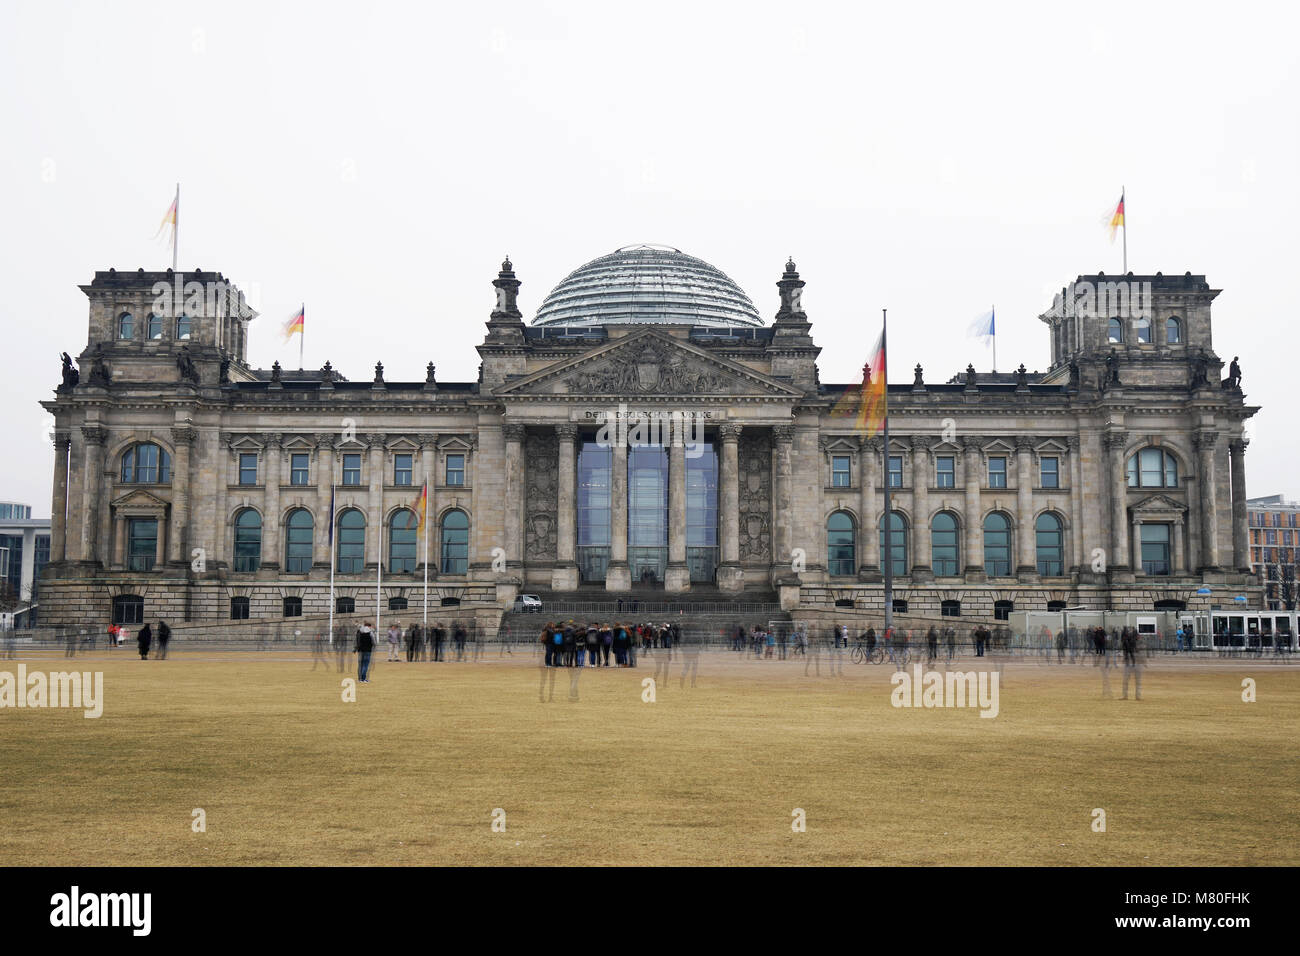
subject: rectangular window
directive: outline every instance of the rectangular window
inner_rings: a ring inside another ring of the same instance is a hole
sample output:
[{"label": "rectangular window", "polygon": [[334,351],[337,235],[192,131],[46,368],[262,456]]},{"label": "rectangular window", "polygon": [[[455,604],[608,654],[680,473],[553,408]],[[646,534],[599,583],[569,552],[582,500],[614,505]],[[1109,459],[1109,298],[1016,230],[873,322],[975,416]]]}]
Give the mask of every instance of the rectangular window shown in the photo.
[{"label": "rectangular window", "polygon": [[128,521],[128,569],[132,571],[149,571],[153,569],[156,560],[158,537],[158,523],[156,519],[135,518]]},{"label": "rectangular window", "polygon": [[832,460],[832,487],[851,487],[850,457],[846,455],[833,455]]},{"label": "rectangular window", "polygon": [[1168,575],[1170,571],[1170,526],[1165,524],[1142,524],[1141,529],[1141,556],[1143,573],[1149,575]]},{"label": "rectangular window", "polygon": [[412,454],[396,454],[394,457],[394,484],[401,486],[408,486],[412,484]]},{"label": "rectangular window", "polygon": [[901,488],[903,485],[903,461],[901,456],[888,456],[888,475],[889,487],[894,488]]},{"label": "rectangular window", "polygon": [[1057,457],[1043,457],[1040,461],[1040,487],[1045,488],[1059,488],[1059,462]]},{"label": "rectangular window", "polygon": [[955,456],[936,456],[936,487],[943,488],[955,488]]},{"label": "rectangular window", "polygon": [[250,616],[250,599],[245,596],[231,598],[231,609],[230,618],[233,620],[247,620]]},{"label": "rectangular window", "polygon": [[239,485],[255,485],[257,482],[257,459],[258,457],[256,453],[241,453],[239,456]]},{"label": "rectangular window", "polygon": [[348,453],[343,455],[342,485],[361,485],[361,453]]},{"label": "rectangular window", "polygon": [[309,455],[305,453],[293,453],[291,457],[291,485],[309,485]]},{"label": "rectangular window", "polygon": [[298,617],[302,615],[302,601],[301,597],[285,597],[283,600],[283,607],[284,617]]},{"label": "rectangular window", "polygon": [[446,486],[462,486],[465,482],[465,456],[461,454],[447,454],[446,459]]},{"label": "rectangular window", "polygon": [[988,488],[1007,488],[1007,478],[1006,467],[1007,461],[1005,457],[990,457],[988,467],[989,477]]},{"label": "rectangular window", "polygon": [[1270,545],[1277,545],[1277,530],[1270,529],[1265,531],[1265,544]]}]

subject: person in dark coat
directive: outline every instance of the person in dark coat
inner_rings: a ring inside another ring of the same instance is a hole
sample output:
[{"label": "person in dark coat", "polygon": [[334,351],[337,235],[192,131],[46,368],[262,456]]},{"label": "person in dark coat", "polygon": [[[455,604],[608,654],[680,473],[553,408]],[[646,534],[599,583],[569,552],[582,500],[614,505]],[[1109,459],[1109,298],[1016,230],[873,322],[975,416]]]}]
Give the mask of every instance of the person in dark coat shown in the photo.
[{"label": "person in dark coat", "polygon": [[357,631],[355,649],[358,656],[358,678],[361,683],[369,683],[368,678],[371,654],[374,648],[374,632],[367,621]]},{"label": "person in dark coat", "polygon": [[141,629],[138,636],[138,643],[140,656],[142,660],[147,660],[152,640],[152,634],[150,624],[145,624]]},{"label": "person in dark coat", "polygon": [[158,631],[159,659],[167,659],[168,645],[171,632],[169,626],[164,622],[160,620]]}]

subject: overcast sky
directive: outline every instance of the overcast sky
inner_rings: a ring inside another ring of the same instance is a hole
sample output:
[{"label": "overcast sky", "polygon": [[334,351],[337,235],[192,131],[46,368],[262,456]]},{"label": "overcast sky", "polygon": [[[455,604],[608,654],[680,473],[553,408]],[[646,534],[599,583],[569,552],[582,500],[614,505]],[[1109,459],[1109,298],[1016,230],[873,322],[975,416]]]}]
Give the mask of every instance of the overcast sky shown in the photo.
[{"label": "overcast sky", "polygon": [[825,382],[853,381],[877,332],[881,307],[890,308],[891,382],[907,382],[917,361],[934,382],[992,357],[965,334],[972,317],[997,304],[999,368],[1048,366],[1048,329],[1037,320],[1055,291],[1081,273],[1121,271],[1121,249],[1101,223],[1127,186],[1130,270],[1204,273],[1216,289],[1214,348],[1225,361],[1240,354],[1248,403],[1264,406],[1249,428],[1248,493],[1300,496],[1295,437],[1297,215],[1300,211],[1300,99],[1294,5],[1089,3],[1086,7],[891,4],[882,11],[845,3],[310,3],[86,3],[2,1],[0,5],[0,314],[4,334],[1,500],[23,501],[48,516],[53,455],[41,400],[59,383],[58,352],[84,348],[88,303],[78,288],[100,269],[166,269],[171,253],[150,238],[181,182],[180,267],[223,271],[262,313],[251,332],[250,363],[297,366],[298,344],[282,345],[279,324],[306,302],[305,365],[331,361],[349,379],[369,379],[379,359],[389,380],[422,380],[429,360],[442,380],[473,380],[501,256],[512,256],[528,321],[549,289],[580,264],[630,242],[664,242],[709,261],[737,280],[770,322],[785,257],[797,259]]}]

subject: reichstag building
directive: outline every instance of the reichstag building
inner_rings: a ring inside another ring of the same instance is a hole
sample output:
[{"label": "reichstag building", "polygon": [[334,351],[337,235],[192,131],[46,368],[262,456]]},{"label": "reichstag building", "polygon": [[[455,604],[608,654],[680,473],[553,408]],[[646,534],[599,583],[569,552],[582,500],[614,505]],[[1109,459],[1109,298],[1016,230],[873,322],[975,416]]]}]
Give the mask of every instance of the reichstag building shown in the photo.
[{"label": "reichstag building", "polygon": [[[929,382],[919,365],[888,387],[891,441],[861,433],[850,407],[864,383],[824,384],[797,266],[787,261],[770,322],[722,270],[674,248],[637,245],[593,259],[558,283],[529,322],[516,306],[520,281],[508,260],[496,275],[477,382],[441,382],[431,361],[424,381],[386,381],[382,368],[308,371],[256,368],[246,348],[253,312],[220,273],[98,272],[83,290],[89,301],[88,341],[46,408],[55,417],[51,552],[41,589],[45,623],[74,625],[149,620],[228,626],[326,615],[332,593],[338,613],[418,615],[427,576],[431,606],[468,609],[488,621],[521,593],[779,601],[784,609],[883,609],[882,555],[891,561],[899,612],[996,618],[1013,609],[1184,607],[1258,592],[1247,548],[1244,421],[1256,411],[1212,346],[1211,304],[1218,293],[1201,275],[1079,276],[1042,314],[1053,360],[1046,373],[979,373],[973,368]],[[866,340],[833,343],[868,358]],[[426,482],[428,524],[416,515]]]}]

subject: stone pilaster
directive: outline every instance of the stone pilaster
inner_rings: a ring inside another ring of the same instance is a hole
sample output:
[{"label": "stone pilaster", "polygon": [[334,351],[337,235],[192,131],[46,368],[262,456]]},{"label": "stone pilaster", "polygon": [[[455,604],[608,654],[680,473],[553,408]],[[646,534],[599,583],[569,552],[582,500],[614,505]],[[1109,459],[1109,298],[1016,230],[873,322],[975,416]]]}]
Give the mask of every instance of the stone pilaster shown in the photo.
[{"label": "stone pilaster", "polygon": [[439,567],[437,556],[440,546],[440,542],[437,537],[437,503],[436,496],[437,474],[437,446],[438,436],[434,434],[420,435],[422,480],[426,490],[426,524],[421,540],[417,543],[420,550],[418,565],[421,569],[428,563],[428,575],[431,580],[435,578]]},{"label": "stone pilaster", "polygon": [[790,425],[773,426],[773,463],[772,526],[774,530],[771,576],[773,583],[791,574],[792,508],[792,477],[791,460],[794,438],[794,427]]},{"label": "stone pilaster", "polygon": [[686,525],[687,519],[685,442],[690,434],[684,423],[679,420],[673,424],[668,450],[669,465],[668,536],[668,558],[664,582],[666,592],[682,592],[690,589],[690,575],[686,560]]},{"label": "stone pilaster", "polygon": [[579,586],[579,573],[576,561],[576,449],[577,427],[570,423],[556,425],[558,451],[557,474],[557,563],[552,573],[552,589],[556,591],[573,591]]},{"label": "stone pilaster", "polygon": [[191,457],[192,448],[197,437],[196,429],[188,426],[180,426],[170,429],[175,450],[171,477],[172,491],[170,530],[168,535],[167,560],[169,564],[189,564]]},{"label": "stone pilaster", "polygon": [[523,562],[524,516],[526,489],[525,466],[523,448],[525,430],[522,424],[505,424],[502,429],[505,446],[505,548],[508,569],[522,570]]},{"label": "stone pilaster", "polygon": [[929,515],[928,493],[932,468],[930,453],[930,438],[913,434],[911,438],[913,526],[913,540],[911,577],[915,584],[932,580],[932,542]]},{"label": "stone pilaster", "polygon": [[720,468],[721,500],[721,529],[722,533],[721,560],[717,573],[718,588],[728,591],[741,591],[744,586],[743,571],[739,563],[739,458],[738,447],[742,426],[735,423],[724,423],[719,429],[722,445]]},{"label": "stone pilaster", "polygon": [[[329,524],[332,519],[330,508],[335,479],[335,436],[330,433],[317,434],[317,489],[318,503],[313,535],[313,566],[329,568],[331,559],[328,535]],[[284,543],[278,539],[270,539],[274,549],[272,553],[277,563],[284,549]],[[268,554],[264,544],[263,553]]]},{"label": "stone pilaster", "polygon": [[859,553],[861,557],[858,570],[859,581],[876,582],[882,580],[880,561],[880,543],[876,489],[879,481],[878,458],[882,444],[879,438],[859,438],[859,526],[860,536]]},{"label": "stone pilaster", "polygon": [[1066,440],[1070,462],[1070,516],[1071,526],[1069,535],[1071,544],[1069,551],[1072,556],[1073,569],[1077,571],[1083,564],[1082,503],[1082,486],[1080,452],[1080,442],[1077,436],[1068,436]]},{"label": "stone pilaster", "polygon": [[1194,440],[1198,452],[1199,468],[1198,481],[1200,514],[1202,519],[1200,570],[1214,572],[1220,571],[1217,528],[1218,523],[1217,506],[1215,495],[1215,478],[1214,457],[1218,434],[1212,431],[1203,431],[1196,434]]},{"label": "stone pilaster", "polygon": [[381,433],[372,433],[367,436],[368,448],[368,472],[369,482],[366,512],[365,566],[372,567],[374,562],[383,560],[384,524],[384,512],[383,491],[386,463],[385,435]]},{"label": "stone pilaster", "polygon": [[968,436],[961,439],[963,458],[964,510],[963,520],[966,558],[964,572],[967,582],[977,583],[987,580],[983,563],[983,548],[981,502],[981,488],[983,483],[982,452],[983,443],[980,438]]},{"label": "stone pilaster", "polygon": [[[263,522],[263,556],[267,555],[269,543],[273,548],[271,567],[278,567],[280,555],[284,548],[282,544],[281,503],[281,464],[283,456],[283,436],[278,433],[264,435],[262,476],[266,506]],[[328,548],[328,524],[320,518],[328,509],[328,496],[326,506],[313,522],[313,545],[320,539],[325,539],[325,547]],[[267,567],[267,562],[263,561],[261,567]],[[326,563],[330,559],[326,550]]]},{"label": "stone pilaster", "polygon": [[1023,436],[1016,441],[1016,472],[1017,530],[1016,538],[1017,561],[1016,574],[1022,580],[1032,580],[1036,575],[1036,539],[1033,510],[1033,439]]},{"label": "stone pilaster", "polygon": [[1125,449],[1128,440],[1125,432],[1109,432],[1104,437],[1108,458],[1107,468],[1110,480],[1111,538],[1111,552],[1108,563],[1109,570],[1122,572],[1130,570],[1129,525],[1127,513],[1127,479]]}]

